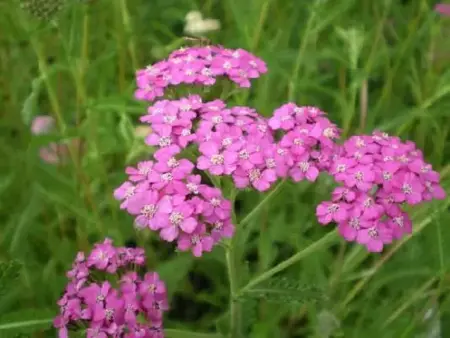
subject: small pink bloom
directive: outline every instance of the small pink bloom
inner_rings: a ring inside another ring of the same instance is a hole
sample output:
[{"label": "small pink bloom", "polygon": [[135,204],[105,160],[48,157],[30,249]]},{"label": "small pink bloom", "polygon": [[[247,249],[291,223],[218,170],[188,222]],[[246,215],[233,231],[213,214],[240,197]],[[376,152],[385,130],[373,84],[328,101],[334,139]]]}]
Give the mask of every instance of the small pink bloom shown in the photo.
[{"label": "small pink bloom", "polygon": [[382,205],[376,203],[376,202],[372,196],[365,194],[363,194],[358,197],[356,201],[355,208],[360,212],[363,219],[370,220],[376,220],[380,218],[383,214],[385,210]]},{"label": "small pink bloom", "polygon": [[349,170],[348,175],[345,180],[346,186],[351,187],[355,187],[361,191],[365,192],[370,190],[372,187],[375,179],[375,175],[372,167],[360,165]]},{"label": "small pink bloom", "polygon": [[201,188],[201,194],[203,198],[204,198],[206,202],[204,206],[202,214],[206,217],[210,217],[214,215],[215,216],[223,220],[231,217],[231,212],[232,206],[230,201],[224,199],[220,190],[219,189],[206,186]]},{"label": "small pink bloom", "polygon": [[400,239],[406,234],[411,234],[412,232],[412,223],[407,213],[403,212],[400,209],[396,214],[392,215],[391,216],[388,220],[387,224],[392,231],[393,237],[396,239]]},{"label": "small pink bloom", "polygon": [[54,129],[55,125],[55,121],[53,117],[48,115],[44,115],[42,116],[38,116],[33,119],[31,125],[31,132],[35,135],[47,134],[49,133]]},{"label": "small pink bloom", "polygon": [[338,230],[341,235],[348,241],[355,241],[357,237],[359,232],[363,229],[369,228],[373,223],[362,218],[359,212],[354,209],[349,215],[347,220],[338,224]]},{"label": "small pink bloom", "polygon": [[308,181],[313,182],[316,180],[319,175],[319,171],[317,167],[311,162],[308,154],[304,154],[298,159],[294,166],[290,169],[289,173],[292,178],[296,183],[306,178]]},{"label": "small pink bloom", "polygon": [[199,157],[197,163],[197,167],[201,170],[208,170],[211,174],[215,175],[219,175],[230,174],[235,170],[236,166],[237,155],[235,152],[227,151],[220,151],[220,146],[213,142],[205,142],[200,145],[200,152],[204,155]]},{"label": "small pink bloom", "polygon": [[161,238],[169,242],[173,241],[178,237],[180,229],[186,233],[190,234],[194,231],[197,226],[197,220],[193,217],[193,208],[186,204],[182,204],[174,208],[172,212],[166,216],[167,215],[158,215],[157,220],[159,222],[161,222],[161,227],[162,229],[160,233]]},{"label": "small pink bloom", "polygon": [[142,161],[137,164],[137,168],[129,167],[126,168],[126,172],[129,176],[129,180],[133,182],[137,182],[142,181],[148,179],[149,174],[153,171],[152,170],[154,163],[153,161]]},{"label": "small pink bloom", "polygon": [[334,221],[334,222],[339,223],[344,221],[349,217],[348,213],[349,205],[344,203],[321,202],[316,209],[316,214],[318,218],[319,223],[325,225]]},{"label": "small pink bloom", "polygon": [[422,194],[424,191],[424,185],[420,181],[416,175],[412,173],[403,173],[394,183],[394,185],[397,189],[393,192],[393,196],[396,202],[406,202],[409,204],[414,205],[420,203],[422,200]]},{"label": "small pink bloom", "polygon": [[232,225],[231,219],[226,219],[228,220],[215,220],[211,222],[212,225],[211,236],[214,240],[216,242],[220,241],[223,238],[231,238],[234,234],[235,229],[233,223]]},{"label": "small pink bloom", "polygon": [[356,193],[353,191],[347,188],[343,187],[338,187],[333,191],[332,196],[332,200],[335,202],[344,201],[349,203],[354,201],[356,197]]},{"label": "small pink bloom", "polygon": [[450,4],[437,4],[435,7],[435,11],[445,16],[449,16],[450,18]]},{"label": "small pink bloom", "polygon": [[212,237],[206,234],[206,228],[204,224],[200,224],[193,233],[189,234],[181,234],[178,240],[178,249],[182,251],[186,251],[190,249],[195,257],[201,257],[204,251],[208,252],[212,251],[213,245],[214,245],[214,241]]},{"label": "small pink bloom", "polygon": [[359,231],[356,239],[358,243],[365,245],[370,252],[380,252],[383,250],[383,246],[392,242],[393,235],[391,230],[382,222],[378,222],[377,224],[369,228],[363,229]]}]

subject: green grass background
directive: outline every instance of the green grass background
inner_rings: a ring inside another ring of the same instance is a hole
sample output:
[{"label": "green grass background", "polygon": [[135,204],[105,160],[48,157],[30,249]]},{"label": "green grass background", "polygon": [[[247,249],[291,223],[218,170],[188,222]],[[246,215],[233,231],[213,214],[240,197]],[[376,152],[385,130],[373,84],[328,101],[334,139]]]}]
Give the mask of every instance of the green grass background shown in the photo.
[{"label": "green grass background", "polygon": [[[14,285],[0,292],[0,337],[23,331],[25,337],[54,337],[49,321],[57,311],[55,303],[62,293],[66,280],[64,273],[79,250],[89,251],[93,244],[108,235],[119,245],[135,241],[146,248],[149,268],[159,271],[168,284],[171,309],[165,320],[165,327],[200,332],[213,332],[223,326],[228,304],[228,286],[223,251],[220,247],[200,260],[178,252],[152,235],[134,233],[131,219],[112,197],[112,191],[125,179],[124,168],[149,154],[142,140],[135,137],[134,128],[147,106],[133,100],[134,71],[163,57],[181,43],[185,15],[189,10],[198,9],[206,16],[221,19],[222,29],[207,36],[213,41],[231,48],[245,48],[264,58],[270,71],[255,82],[250,92],[242,91],[229,103],[251,105],[268,117],[274,108],[289,100],[321,107],[343,130],[344,136],[380,129],[416,142],[433,166],[442,172],[445,190],[450,186],[450,20],[433,12],[434,1],[366,0],[203,0],[113,0],[69,1],[52,21],[41,20],[21,10],[15,1],[0,1],[0,261],[7,262],[13,259],[24,264]],[[369,254],[357,244],[348,244],[336,237],[314,244],[333,229],[319,226],[314,216],[315,206],[332,192],[329,180],[322,178],[315,184],[288,184],[250,221],[248,242],[239,247],[242,263],[239,284],[244,285],[253,277],[311,245],[302,260],[280,273],[293,280],[320,288],[327,299],[319,302],[273,304],[263,300],[243,310],[248,337],[450,337],[450,258],[449,199],[412,208],[415,234],[387,248],[383,254]],[[52,140],[68,141],[79,136],[84,142],[84,154],[75,154],[64,167],[44,164],[38,157],[38,148]],[[58,120],[58,131],[46,136],[32,137],[29,130],[30,119],[39,114],[51,114]],[[264,197],[244,192],[240,197],[240,218]],[[177,337],[210,337],[192,334]],[[440,335],[430,335],[439,328]]]}]

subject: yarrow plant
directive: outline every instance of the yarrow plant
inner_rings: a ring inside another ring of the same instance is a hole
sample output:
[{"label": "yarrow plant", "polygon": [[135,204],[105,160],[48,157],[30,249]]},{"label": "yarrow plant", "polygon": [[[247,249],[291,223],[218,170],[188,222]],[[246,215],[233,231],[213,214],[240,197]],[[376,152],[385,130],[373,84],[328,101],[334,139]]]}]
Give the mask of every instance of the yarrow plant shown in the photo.
[{"label": "yarrow plant", "polygon": [[[149,230],[157,233],[162,240],[176,243],[179,251],[190,251],[198,258],[221,242],[225,247],[230,286],[230,332],[232,337],[240,337],[239,308],[234,298],[243,291],[237,289],[234,244],[240,229],[235,223],[234,200],[239,190],[248,189],[264,192],[272,188],[277,181],[284,180],[315,182],[321,173],[330,175],[339,186],[333,191],[331,200],[319,204],[316,211],[318,222],[324,225],[334,223],[344,238],[365,245],[369,251],[379,252],[387,244],[412,231],[411,221],[402,207],[406,204],[415,205],[427,200],[444,198],[445,194],[439,183],[439,174],[428,164],[412,142],[403,142],[398,138],[377,131],[369,136],[353,136],[339,145],[340,130],[320,108],[286,103],[275,110],[270,118],[265,118],[249,106],[231,106],[221,99],[205,100],[201,95],[191,94],[174,98],[174,89],[180,85],[209,88],[220,78],[229,80],[239,87],[249,88],[252,81],[268,70],[261,59],[242,49],[232,50],[217,46],[181,48],[171,53],[167,59],[137,71],[136,99],[149,102],[148,112],[139,119],[151,129],[144,142],[153,149],[153,156],[125,169],[128,179],[114,191],[114,196],[134,219],[134,226],[141,231]],[[121,273],[118,290],[107,282],[100,284],[89,279],[89,269],[95,267],[100,270],[115,274],[125,266],[124,259],[138,266],[144,263],[141,249],[114,249],[107,239],[104,244],[98,244],[87,259],[80,253],[69,276],[72,280],[60,302],[61,314],[55,321],[63,337],[70,324],[82,322],[89,323],[90,337],[101,331],[104,336],[119,336],[126,326],[127,337],[158,337],[162,335],[162,311],[167,309],[164,285],[153,272],[142,277],[134,271]],[[140,312],[147,318],[146,323],[134,321]],[[258,282],[250,282],[243,290]]]},{"label": "yarrow plant", "polygon": [[[59,337],[69,337],[69,329],[76,330],[86,330],[86,337],[138,337],[159,338],[163,337],[162,323],[163,319],[163,314],[168,308],[165,284],[155,272],[139,273],[139,268],[144,266],[145,262],[144,250],[139,248],[113,247],[111,239],[106,239],[103,243],[95,245],[94,249],[87,256],[82,252],[78,253],[71,269],[67,274],[69,281],[64,294],[58,302],[60,313],[55,319],[54,324],[59,330]],[[108,277],[113,276],[117,278],[112,283]]]}]

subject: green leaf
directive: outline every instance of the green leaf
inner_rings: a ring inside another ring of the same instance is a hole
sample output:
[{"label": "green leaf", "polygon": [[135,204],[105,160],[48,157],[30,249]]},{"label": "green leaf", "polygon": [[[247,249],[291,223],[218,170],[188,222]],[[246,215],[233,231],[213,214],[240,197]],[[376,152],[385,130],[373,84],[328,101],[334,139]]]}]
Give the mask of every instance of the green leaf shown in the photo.
[{"label": "green leaf", "polygon": [[302,284],[293,279],[282,277],[274,277],[246,291],[237,298],[238,301],[250,299],[261,299],[271,303],[294,304],[300,304],[320,301],[325,299],[325,295],[322,290],[314,286]]},{"label": "green leaf", "polygon": [[32,80],[31,87],[31,91],[24,101],[21,112],[22,119],[25,124],[28,125],[30,124],[33,117],[38,114],[36,112],[37,101],[42,84],[43,84],[44,78],[42,75]]},{"label": "green leaf", "polygon": [[0,337],[14,337],[20,334],[29,334],[50,328],[55,312],[49,309],[29,309],[10,313],[1,316],[0,323]]},{"label": "green leaf", "polygon": [[34,221],[41,211],[43,205],[42,200],[40,196],[36,191],[35,186],[32,186],[29,193],[31,194],[27,205],[23,210],[21,215],[15,227],[14,228],[14,232],[11,240],[9,249],[10,253],[16,255],[15,257],[20,257],[22,254],[23,246],[22,248],[23,243],[27,241],[28,236],[33,229],[33,223]]},{"label": "green leaf", "polygon": [[5,262],[0,262],[0,301],[2,296],[6,294],[12,287],[17,286],[16,282],[20,275],[22,267],[21,263],[15,260]]},{"label": "green leaf", "polygon": [[189,331],[174,329],[168,329],[164,330],[166,338],[222,338],[223,336],[219,334],[215,333],[200,333]]},{"label": "green leaf", "polygon": [[180,254],[180,255],[158,266],[157,271],[159,274],[161,279],[165,281],[167,287],[169,300],[173,294],[176,290],[179,283],[182,281],[189,271],[194,261],[193,257],[190,255]]}]

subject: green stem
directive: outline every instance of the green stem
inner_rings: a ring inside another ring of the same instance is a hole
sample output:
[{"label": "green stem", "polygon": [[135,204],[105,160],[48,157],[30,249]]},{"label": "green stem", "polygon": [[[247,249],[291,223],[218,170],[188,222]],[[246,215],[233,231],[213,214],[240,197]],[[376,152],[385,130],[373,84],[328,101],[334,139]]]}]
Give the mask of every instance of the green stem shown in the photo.
[{"label": "green stem", "polygon": [[236,297],[238,289],[237,278],[236,262],[236,258],[234,254],[233,245],[233,240],[226,249],[226,258],[228,274],[230,291],[230,337],[235,338],[240,337],[241,332],[240,329],[240,317],[241,317],[239,304],[236,301]]},{"label": "green stem", "polygon": [[244,225],[248,223],[262,208],[262,207],[270,201],[277,193],[281,191],[281,189],[287,181],[288,180],[283,180],[268,194],[267,194],[261,202],[249,213],[243,218],[239,225],[240,229],[244,227]]},{"label": "green stem", "polygon": [[[225,247],[226,261],[229,282],[230,294],[230,303],[229,307],[230,313],[230,338],[239,338],[241,335],[241,310],[238,302],[236,302],[236,298],[237,292],[239,288],[238,279],[238,272],[236,262],[236,256],[235,247],[240,230],[238,226],[235,234],[230,240],[229,245]],[[233,191],[230,197],[231,202],[233,206],[232,215],[232,220],[235,225],[236,223],[236,219],[234,205],[235,200],[237,191]]]},{"label": "green stem", "polygon": [[252,280],[239,291],[236,296],[240,296],[255,286],[268,279],[291,266],[310,254],[324,247],[334,241],[337,237],[337,231],[335,230],[330,232],[317,241],[311,244],[307,247],[269,270],[263,273],[257,277]]},{"label": "green stem", "polygon": [[5,323],[0,325],[0,331],[16,329],[33,326],[48,324],[52,324],[53,318],[47,318],[49,319],[31,320],[24,321]]}]

